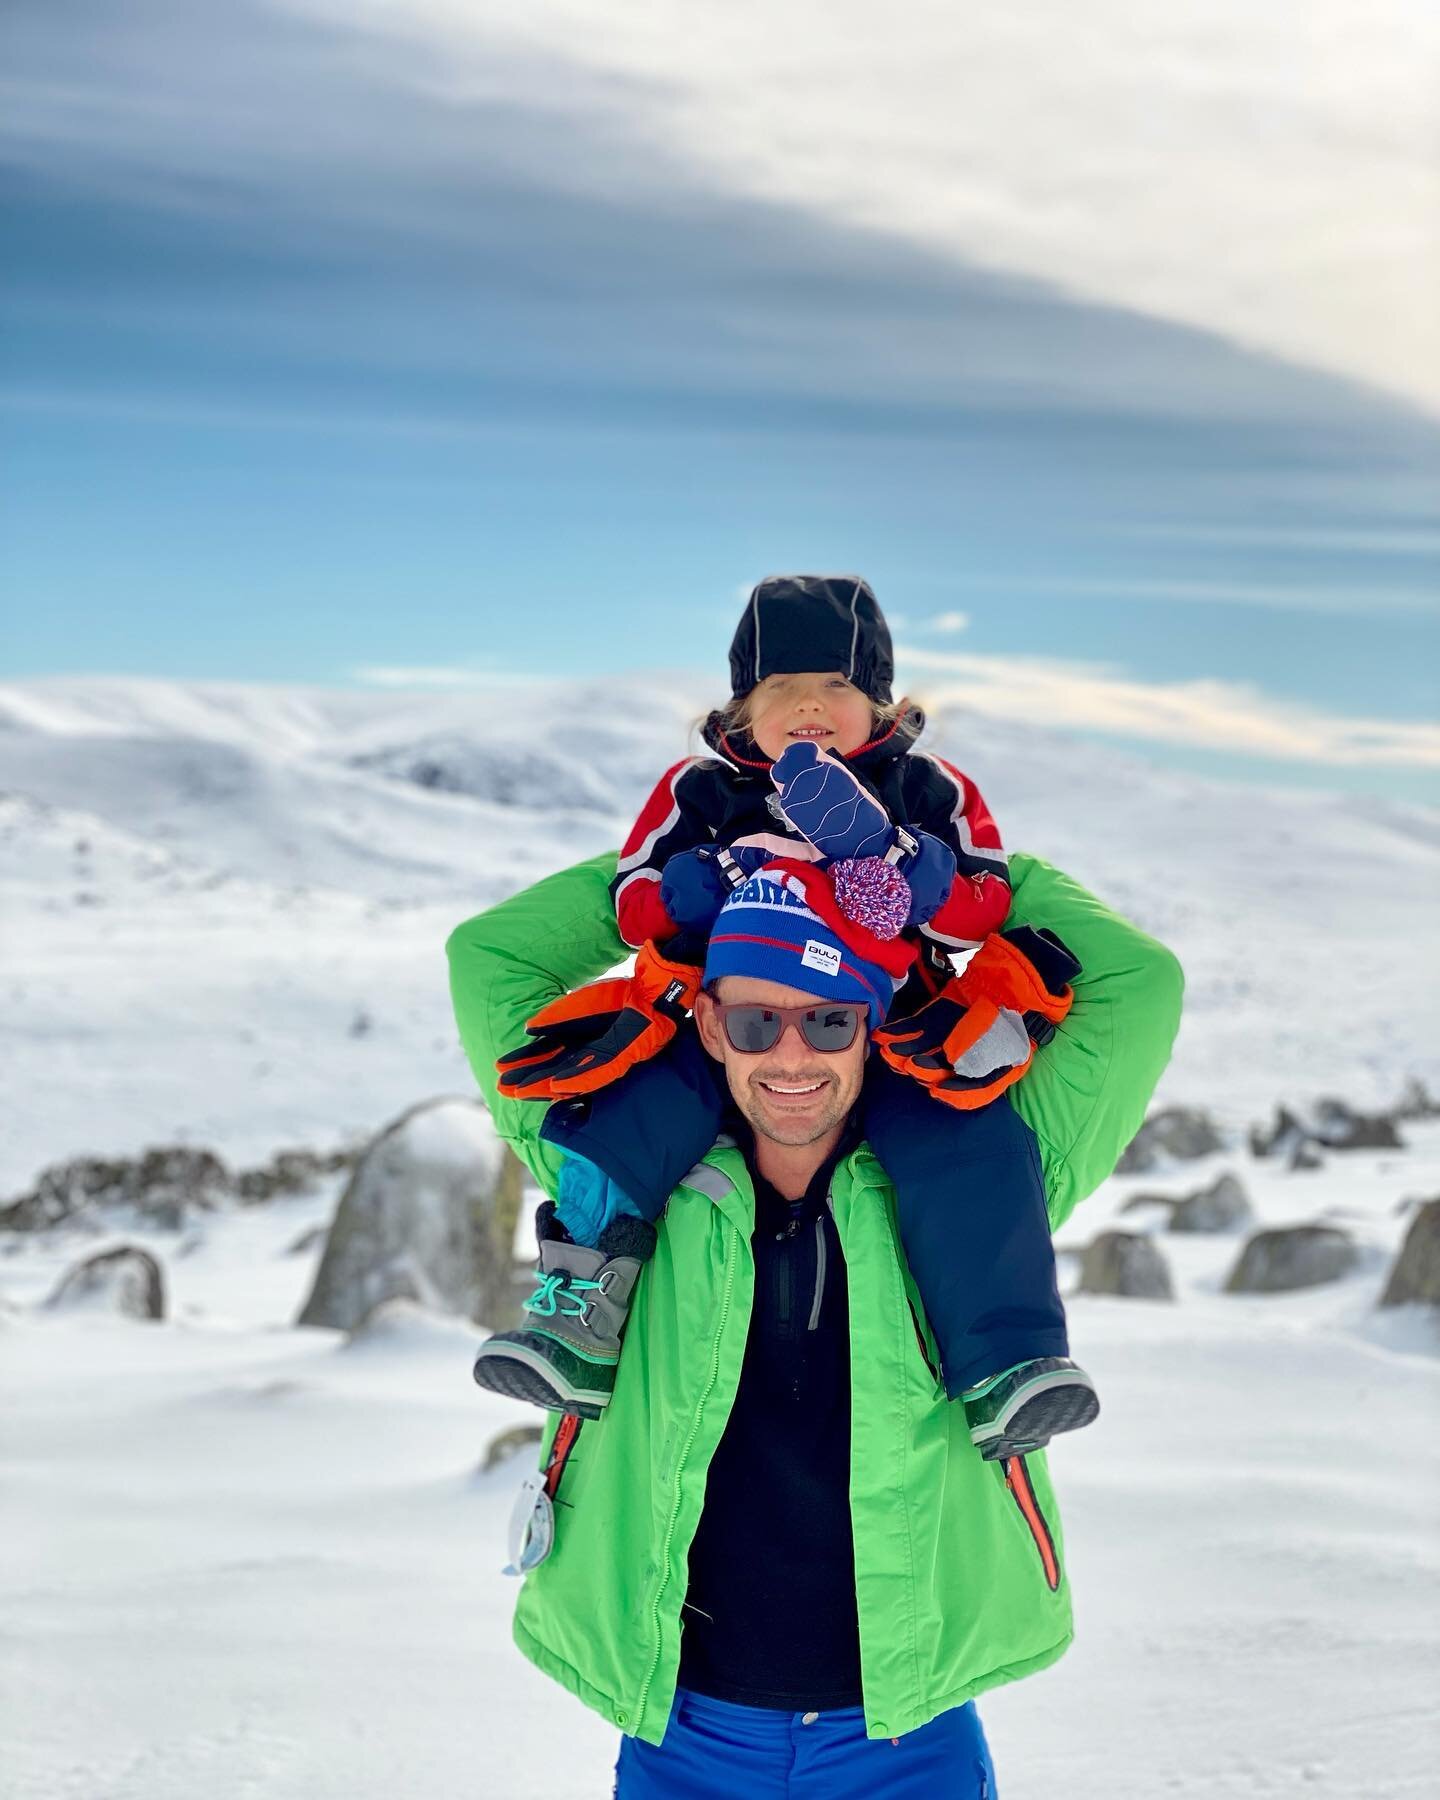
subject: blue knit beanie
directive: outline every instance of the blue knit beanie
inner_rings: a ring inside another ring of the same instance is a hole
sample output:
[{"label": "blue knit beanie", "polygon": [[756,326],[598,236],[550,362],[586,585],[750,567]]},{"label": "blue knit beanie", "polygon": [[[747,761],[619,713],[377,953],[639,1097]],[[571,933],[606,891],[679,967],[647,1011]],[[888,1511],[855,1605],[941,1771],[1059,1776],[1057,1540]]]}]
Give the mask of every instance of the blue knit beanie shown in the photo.
[{"label": "blue knit beanie", "polygon": [[817,999],[863,1004],[868,1008],[871,1031],[882,1023],[915,953],[903,940],[884,941],[840,915],[829,879],[814,865],[779,860],[755,872],[729,895],[712,928],[704,970],[706,985],[730,974],[765,979],[815,995]]}]

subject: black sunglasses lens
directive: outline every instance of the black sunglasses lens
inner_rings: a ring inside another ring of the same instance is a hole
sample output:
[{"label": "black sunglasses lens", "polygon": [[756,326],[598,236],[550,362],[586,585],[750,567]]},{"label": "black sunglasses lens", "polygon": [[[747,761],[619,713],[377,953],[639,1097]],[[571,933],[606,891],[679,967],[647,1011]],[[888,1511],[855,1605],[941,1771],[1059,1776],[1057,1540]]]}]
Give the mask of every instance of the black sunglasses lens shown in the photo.
[{"label": "black sunglasses lens", "polygon": [[733,1048],[745,1054],[761,1054],[773,1048],[779,1038],[781,1022],[775,1013],[760,1006],[731,1006],[724,1015],[726,1033]]},{"label": "black sunglasses lens", "polygon": [[820,1008],[806,1014],[803,1023],[804,1036],[811,1048],[821,1052],[837,1052],[848,1048],[854,1042],[858,1029],[858,1013],[851,1007]]}]

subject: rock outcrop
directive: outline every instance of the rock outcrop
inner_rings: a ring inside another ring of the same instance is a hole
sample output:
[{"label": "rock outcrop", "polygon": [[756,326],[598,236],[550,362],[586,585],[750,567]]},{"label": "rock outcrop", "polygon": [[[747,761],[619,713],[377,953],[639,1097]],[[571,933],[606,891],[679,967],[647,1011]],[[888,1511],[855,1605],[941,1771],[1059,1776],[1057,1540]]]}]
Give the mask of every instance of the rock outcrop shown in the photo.
[{"label": "rock outcrop", "polygon": [[1254,1221],[1254,1212],[1245,1189],[1234,1173],[1224,1172],[1208,1186],[1186,1196],[1175,1203],[1167,1227],[1170,1231],[1183,1233],[1216,1234],[1247,1228]]},{"label": "rock outcrop", "polygon": [[1323,1285],[1343,1278],[1360,1265],[1360,1248],[1351,1234],[1337,1227],[1317,1223],[1269,1229],[1256,1233],[1245,1243],[1223,1289],[1236,1294],[1283,1292]]},{"label": "rock outcrop", "polygon": [[1148,1235],[1111,1229],[1101,1233],[1085,1247],[1082,1257],[1078,1291],[1085,1294],[1108,1295],[1157,1300],[1174,1300],[1174,1292],[1168,1264],[1163,1254]]},{"label": "rock outcrop", "polygon": [[239,1172],[235,1178],[235,1189],[240,1201],[249,1204],[264,1202],[276,1196],[311,1192],[324,1180],[354,1165],[358,1158],[359,1150],[343,1149],[321,1154],[301,1147],[278,1150],[266,1164]]},{"label": "rock outcrop", "polygon": [[116,1159],[85,1157],[50,1166],[39,1175],[34,1189],[0,1210],[0,1227],[16,1230],[44,1230],[63,1224],[87,1222],[104,1207],[128,1207],[136,1220],[159,1230],[180,1230],[189,1211],[210,1211],[234,1194],[234,1178],[222,1160],[207,1150],[174,1145],[150,1149],[137,1158]]},{"label": "rock outcrop", "polygon": [[279,1150],[267,1164],[235,1173],[211,1150],[184,1145],[154,1147],[133,1158],[80,1157],[47,1167],[39,1176],[33,1189],[0,1209],[0,1229],[34,1231],[72,1224],[103,1230],[107,1213],[123,1208],[135,1225],[163,1231],[178,1231],[196,1214],[210,1212],[235,1201],[254,1205],[277,1195],[310,1192],[324,1179],[353,1164],[357,1151],[314,1152],[303,1148]]},{"label": "rock outcrop", "polygon": [[1270,1126],[1251,1126],[1248,1145],[1255,1157],[1282,1159],[1292,1171],[1322,1167],[1321,1150],[1342,1151],[1406,1148],[1392,1115],[1361,1113],[1342,1100],[1333,1097],[1320,1100],[1307,1119],[1286,1106],[1278,1106]]},{"label": "rock outcrop", "polygon": [[519,1293],[513,1247],[524,1174],[479,1101],[467,1098],[426,1101],[395,1120],[361,1155],[340,1202],[311,1291],[297,1323],[355,1330],[381,1303],[399,1298],[500,1329],[516,1321]]},{"label": "rock outcrop", "polygon": [[1385,1307],[1422,1302],[1440,1308],[1440,1196],[1424,1201],[1415,1212],[1389,1276],[1379,1304]]},{"label": "rock outcrop", "polygon": [[1316,1119],[1313,1136],[1325,1148],[1338,1151],[1406,1148],[1393,1117],[1386,1114],[1367,1114],[1352,1108],[1344,1101],[1333,1097],[1321,1100],[1316,1107]]},{"label": "rock outcrop", "polygon": [[1158,1167],[1167,1159],[1181,1161],[1192,1160],[1223,1149],[1224,1144],[1215,1121],[1201,1109],[1175,1106],[1158,1110],[1147,1118],[1117,1164],[1116,1173],[1124,1175],[1146,1173]]},{"label": "rock outcrop", "polygon": [[1392,1116],[1399,1121],[1423,1121],[1440,1116],[1440,1101],[1432,1097],[1425,1083],[1413,1075],[1406,1082],[1399,1101],[1392,1110]]},{"label": "rock outcrop", "polygon": [[141,1320],[159,1320],[165,1317],[165,1289],[162,1268],[154,1257],[138,1246],[122,1245],[89,1256],[66,1272],[45,1302],[47,1309],[106,1311]]}]

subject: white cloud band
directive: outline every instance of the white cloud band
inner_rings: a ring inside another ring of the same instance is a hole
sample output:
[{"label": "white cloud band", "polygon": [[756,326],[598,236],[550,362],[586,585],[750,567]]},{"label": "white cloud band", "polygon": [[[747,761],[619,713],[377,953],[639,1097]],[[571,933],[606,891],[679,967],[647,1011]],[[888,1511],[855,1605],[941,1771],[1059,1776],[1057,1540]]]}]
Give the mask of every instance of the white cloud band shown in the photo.
[{"label": "white cloud band", "polygon": [[1011,656],[964,655],[906,646],[898,653],[909,667],[933,673],[921,685],[923,699],[936,711],[949,704],[991,716],[1042,721],[1046,726],[1291,762],[1346,767],[1440,768],[1440,726],[1422,722],[1347,716],[1277,698],[1247,684],[1208,679],[1185,682],[1146,682],[1110,666]]}]

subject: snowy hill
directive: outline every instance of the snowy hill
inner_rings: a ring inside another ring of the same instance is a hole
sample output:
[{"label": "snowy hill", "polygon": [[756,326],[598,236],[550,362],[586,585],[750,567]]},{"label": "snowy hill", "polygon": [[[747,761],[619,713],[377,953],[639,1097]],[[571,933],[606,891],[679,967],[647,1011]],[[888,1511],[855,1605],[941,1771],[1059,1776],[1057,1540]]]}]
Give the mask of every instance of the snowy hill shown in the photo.
[{"label": "snowy hill", "polygon": [[[491,1800],[574,1800],[608,1791],[615,1734],[525,1665],[510,1645],[504,1526],[526,1458],[478,1469],[491,1438],[535,1415],[469,1382],[474,1327],[405,1311],[356,1336],[293,1326],[342,1177],[307,1192],[191,1215],[178,1230],[119,1216],[0,1242],[0,1330],[8,1391],[0,1601],[23,1652],[6,1673],[7,1797],[122,1800],[369,1800],[466,1790]],[[683,754],[704,686],[681,676],[622,689],[538,683],[413,696],[113,680],[33,682],[0,689],[0,874],[5,936],[1,1195],[21,1190],[44,1162],[186,1139],[241,1163],[374,1131],[420,1098],[472,1089],[449,1016],[442,942],[461,918],[559,864],[614,844],[659,770]],[[1375,1307],[1414,1198],[1440,1190],[1440,1119],[1404,1125],[1406,1148],[1347,1152],[1304,1174],[1239,1148],[1108,1182],[1060,1234],[1064,1281],[1091,1235],[1110,1224],[1153,1231],[1174,1278],[1174,1303],[1072,1296],[1071,1335],[1105,1396],[1097,1426],[1054,1447],[1080,1635],[1058,1668],[982,1701],[1006,1800],[1197,1800],[1246,1795],[1417,1800],[1433,1786],[1440,1339],[1432,1316]],[[1203,782],[1063,739],[955,715],[938,722],[932,740],[979,779],[1010,843],[1052,857],[1172,944],[1189,971],[1188,1015],[1165,1097],[1216,1107],[1231,1128],[1326,1091],[1390,1101],[1411,1072],[1436,1082],[1434,902],[1440,893],[1440,821],[1425,812]],[[1344,1227],[1356,1246],[1350,1273],[1322,1288],[1241,1296],[1223,1291],[1242,1233],[1164,1233],[1165,1198],[1238,1174],[1261,1227],[1317,1221]],[[162,1261],[171,1301],[164,1325],[42,1307],[59,1276],[120,1229]]]},{"label": "snowy hill", "polygon": [[[93,677],[0,686],[0,885],[6,922],[4,1077],[12,1105],[0,1157],[0,1194],[18,1190],[43,1163],[81,1152],[125,1153],[157,1141],[199,1141],[243,1161],[289,1141],[324,1142],[376,1127],[422,1095],[469,1085],[449,1015],[442,944],[459,919],[566,861],[615,844],[658,773],[690,748],[689,729],[711,696],[693,675],[617,684],[529,682],[415,695]],[[1421,926],[1440,894],[1440,817],[1319,794],[1271,792],[1164,771],[1078,741],[953,713],[935,722],[928,741],[979,779],[1009,843],[1057,861],[1177,949],[1189,973],[1187,1020],[1165,1093],[1217,1105],[1237,1122],[1266,1112],[1272,1099],[1336,1090],[1367,1101],[1392,1099],[1406,1073],[1436,1076],[1437,946]]]}]

